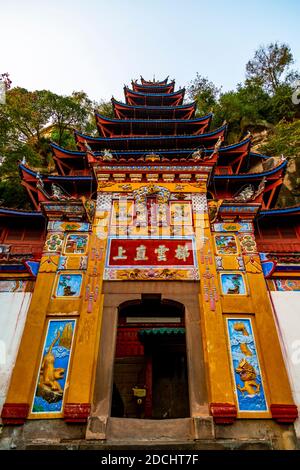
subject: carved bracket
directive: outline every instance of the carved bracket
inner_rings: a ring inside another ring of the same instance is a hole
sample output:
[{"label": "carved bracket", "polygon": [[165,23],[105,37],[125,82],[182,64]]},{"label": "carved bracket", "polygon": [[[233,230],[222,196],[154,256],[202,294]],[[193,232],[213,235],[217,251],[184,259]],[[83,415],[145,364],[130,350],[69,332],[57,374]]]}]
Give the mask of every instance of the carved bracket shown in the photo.
[{"label": "carved bracket", "polygon": [[237,417],[237,410],[235,405],[234,404],[226,403],[211,403],[210,406],[210,411],[216,424],[233,424]]},{"label": "carved bracket", "polygon": [[278,422],[279,423],[293,423],[298,417],[298,410],[296,405],[292,404],[271,404],[270,409],[272,414],[272,418]]},{"label": "carved bracket", "polygon": [[29,411],[29,404],[23,403],[5,403],[3,407],[1,416],[2,420],[5,425],[23,425],[25,422],[27,418]]},{"label": "carved bracket", "polygon": [[91,405],[88,403],[67,403],[64,408],[64,421],[70,423],[86,423],[90,414],[91,409]]}]

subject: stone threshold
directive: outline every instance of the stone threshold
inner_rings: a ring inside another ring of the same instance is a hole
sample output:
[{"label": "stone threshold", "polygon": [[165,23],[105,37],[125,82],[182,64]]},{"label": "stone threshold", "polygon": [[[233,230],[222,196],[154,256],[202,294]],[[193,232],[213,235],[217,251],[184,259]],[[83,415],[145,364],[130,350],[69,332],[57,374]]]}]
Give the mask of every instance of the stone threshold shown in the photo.
[{"label": "stone threshold", "polygon": [[211,416],[159,420],[153,419],[117,418],[111,417],[104,419],[99,416],[93,416],[89,418],[86,435],[86,440],[104,440],[114,442],[119,441],[133,442],[131,441],[160,442],[176,441],[184,442],[193,441],[196,439],[214,439],[215,437],[213,421]]},{"label": "stone threshold", "polygon": [[260,440],[239,441],[235,439],[227,439],[223,440],[207,440],[183,442],[157,442],[157,443],[141,441],[129,442],[105,441],[101,442],[97,441],[72,441],[56,443],[45,442],[41,443],[36,442],[26,443],[23,449],[26,450],[81,450],[85,451],[92,450],[101,452],[102,451],[147,451],[151,452],[156,451],[194,451],[203,450],[203,451],[216,450],[271,450],[275,449],[270,441]]}]

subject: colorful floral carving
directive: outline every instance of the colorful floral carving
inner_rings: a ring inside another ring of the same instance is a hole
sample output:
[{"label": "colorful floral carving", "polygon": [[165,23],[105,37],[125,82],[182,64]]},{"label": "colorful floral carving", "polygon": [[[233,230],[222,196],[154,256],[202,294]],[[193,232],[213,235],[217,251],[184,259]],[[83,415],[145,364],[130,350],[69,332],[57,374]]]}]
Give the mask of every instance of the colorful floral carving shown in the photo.
[{"label": "colorful floral carving", "polygon": [[127,269],[122,269],[106,268],[104,275],[104,279],[107,280],[135,280],[133,281],[142,280],[199,280],[199,273],[196,268],[186,269],[158,268],[141,269],[137,268]]},{"label": "colorful floral carving", "polygon": [[276,290],[281,291],[300,291],[300,280],[298,279],[277,279],[273,281],[275,282]]},{"label": "colorful floral carving", "polygon": [[257,252],[257,248],[255,240],[253,236],[249,234],[241,236],[240,239],[240,243],[244,253],[253,253]]},{"label": "colorful floral carving", "polygon": [[48,252],[61,252],[64,235],[61,233],[54,233],[49,235],[47,239],[45,245],[45,251]]}]

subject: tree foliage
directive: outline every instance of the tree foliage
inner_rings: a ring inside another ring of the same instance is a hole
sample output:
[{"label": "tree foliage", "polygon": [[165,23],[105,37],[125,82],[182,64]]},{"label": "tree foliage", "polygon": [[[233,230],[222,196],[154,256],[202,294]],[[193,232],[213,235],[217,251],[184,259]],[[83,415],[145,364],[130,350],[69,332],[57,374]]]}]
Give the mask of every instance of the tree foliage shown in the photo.
[{"label": "tree foliage", "polygon": [[21,185],[18,170],[18,162],[25,158],[29,165],[45,171],[53,166],[49,143],[53,140],[68,148],[75,148],[73,133],[73,127],[88,133],[95,129],[93,109],[97,105],[90,100],[85,92],[73,92],[71,96],[62,96],[46,90],[29,91],[20,87],[16,87],[7,91],[6,104],[0,106],[0,175],[1,179],[0,188],[0,203],[5,206],[20,207],[26,206],[26,195]]},{"label": "tree foliage", "polygon": [[191,81],[188,90],[188,98],[197,100],[197,114],[203,115],[212,110],[214,111],[213,126],[220,126],[225,120],[230,124],[227,139],[229,144],[243,137],[247,131],[258,131],[264,129],[270,129],[277,123],[283,119],[289,121],[300,117],[300,106],[293,103],[291,98],[295,81],[299,76],[298,72],[290,69],[293,59],[292,53],[288,45],[275,42],[266,46],[259,47],[254,56],[247,64],[245,82],[237,85],[236,89],[222,93],[220,89],[211,82],[207,77],[203,77],[197,73],[195,79]]},{"label": "tree foliage", "polygon": [[293,63],[293,56],[290,48],[287,44],[275,42],[265,46],[261,46],[255,51],[254,58],[248,61],[246,65],[246,79],[253,81],[263,87],[266,91],[275,93],[281,83],[282,76],[287,73],[291,64]]},{"label": "tree foliage", "polygon": [[289,122],[282,120],[274,126],[274,129],[267,142],[263,144],[260,148],[261,152],[271,156],[277,156],[283,154],[287,157],[295,157],[300,159],[300,120],[294,120],[293,122]]},{"label": "tree foliage", "polygon": [[108,102],[101,100],[96,109],[98,113],[110,118],[113,118],[114,116],[113,106],[111,101]]},{"label": "tree foliage", "polygon": [[267,93],[258,85],[252,83],[245,86],[239,85],[236,91],[230,91],[222,94],[215,108],[215,117],[214,122],[218,127],[225,119],[229,124],[229,133],[228,138],[230,143],[240,139],[245,135],[247,131],[262,127],[269,127],[272,115],[271,108],[271,99]]},{"label": "tree foliage", "polygon": [[206,77],[202,77],[198,72],[195,79],[191,81],[187,89],[187,95],[189,99],[193,101],[197,101],[197,113],[201,115],[207,114],[213,110],[216,104],[222,88],[219,88],[212,82]]}]

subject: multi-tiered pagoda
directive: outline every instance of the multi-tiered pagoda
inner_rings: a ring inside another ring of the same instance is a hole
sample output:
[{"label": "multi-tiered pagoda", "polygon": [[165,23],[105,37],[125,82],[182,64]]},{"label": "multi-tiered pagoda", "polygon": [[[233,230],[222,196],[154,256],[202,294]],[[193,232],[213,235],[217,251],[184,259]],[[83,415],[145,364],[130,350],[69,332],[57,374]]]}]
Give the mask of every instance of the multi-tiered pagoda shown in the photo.
[{"label": "multi-tiered pagoda", "polygon": [[[132,88],[124,87],[125,103],[112,99],[114,119],[95,112],[98,138],[75,131],[76,151],[64,149],[52,142],[53,157],[57,170],[55,174],[41,174],[29,168],[25,162],[20,164],[21,177],[33,206],[32,212],[0,208],[2,228],[1,241],[0,287],[8,309],[13,305],[13,313],[7,320],[7,337],[12,343],[8,367],[2,379],[2,418],[8,439],[14,426],[21,424],[32,431],[21,436],[18,445],[34,444],[40,420],[44,420],[44,438],[49,448],[54,431],[57,439],[84,439],[109,443],[161,441],[179,442],[217,442],[222,446],[229,435],[234,447],[257,445],[258,436],[262,447],[289,448],[295,445],[293,424],[298,414],[294,401],[299,400],[299,385],[286,343],[294,338],[294,307],[299,300],[300,280],[298,207],[281,209],[276,206],[287,164],[285,157],[271,158],[251,151],[251,134],[235,145],[226,145],[227,122],[217,129],[211,129],[212,114],[196,117],[196,102],[184,102],[185,89],[175,90],[175,81],[148,82],[142,78],[140,83],[133,81]],[[10,340],[12,322],[18,330],[17,338]],[[25,298],[28,305],[19,307]]]}]

